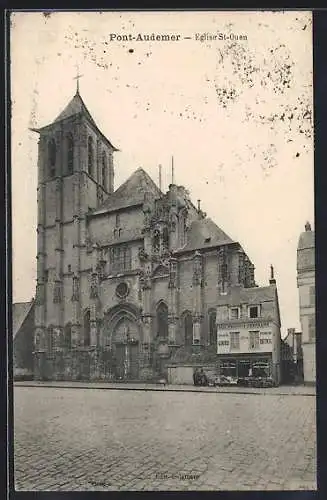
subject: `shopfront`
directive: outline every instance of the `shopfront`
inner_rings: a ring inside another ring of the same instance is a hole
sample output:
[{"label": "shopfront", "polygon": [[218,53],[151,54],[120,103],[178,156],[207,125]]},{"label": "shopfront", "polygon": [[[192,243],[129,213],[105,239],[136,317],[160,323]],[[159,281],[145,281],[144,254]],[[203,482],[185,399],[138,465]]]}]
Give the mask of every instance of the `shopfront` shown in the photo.
[{"label": "shopfront", "polygon": [[274,372],[272,364],[272,356],[252,356],[244,355],[239,357],[221,357],[219,363],[219,375],[233,380],[242,385],[253,385],[252,382],[262,382],[271,380],[274,381]]}]

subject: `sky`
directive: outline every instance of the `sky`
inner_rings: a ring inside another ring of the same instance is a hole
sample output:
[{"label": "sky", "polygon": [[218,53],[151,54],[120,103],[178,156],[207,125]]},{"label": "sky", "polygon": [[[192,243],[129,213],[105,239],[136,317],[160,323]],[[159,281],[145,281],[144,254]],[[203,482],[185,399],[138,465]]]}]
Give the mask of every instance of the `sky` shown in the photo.
[{"label": "sky", "polygon": [[[239,241],[255,265],[256,281],[261,286],[268,284],[272,263],[278,288],[283,337],[289,327],[300,328],[296,276],[296,251],[299,236],[307,220],[314,226],[312,43],[311,12],[224,12],[215,12],[103,12],[13,13],[11,17],[12,180],[13,301],[29,301],[35,294],[36,265],[37,183],[37,135],[28,129],[52,123],[76,92],[76,71],[83,75],[80,79],[80,93],[99,128],[119,150],[115,155],[115,188],[141,166],[158,183],[158,165],[162,165],[162,186],[165,190],[171,181],[171,155],[174,159],[175,182],[189,189],[193,202],[201,198],[201,207],[232,239]],[[180,34],[179,41],[118,40],[123,35],[136,37],[153,34]],[[228,39],[208,39],[219,32]],[[207,34],[202,42],[199,34]]]}]

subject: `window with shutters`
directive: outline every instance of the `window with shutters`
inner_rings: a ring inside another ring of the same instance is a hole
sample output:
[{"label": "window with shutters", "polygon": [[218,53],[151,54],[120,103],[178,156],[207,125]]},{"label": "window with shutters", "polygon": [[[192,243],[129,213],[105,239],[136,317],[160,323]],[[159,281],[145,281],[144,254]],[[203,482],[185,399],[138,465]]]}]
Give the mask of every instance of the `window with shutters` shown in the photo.
[{"label": "window with shutters", "polygon": [[239,350],[240,348],[240,333],[238,332],[230,332],[230,349],[233,350]]},{"label": "window with shutters", "polygon": [[258,318],[260,315],[260,307],[259,305],[255,305],[253,306],[249,306],[248,309],[248,314],[249,318]]},{"label": "window with shutters", "polygon": [[230,319],[232,320],[236,320],[240,318],[240,308],[238,307],[234,307],[230,308]]}]

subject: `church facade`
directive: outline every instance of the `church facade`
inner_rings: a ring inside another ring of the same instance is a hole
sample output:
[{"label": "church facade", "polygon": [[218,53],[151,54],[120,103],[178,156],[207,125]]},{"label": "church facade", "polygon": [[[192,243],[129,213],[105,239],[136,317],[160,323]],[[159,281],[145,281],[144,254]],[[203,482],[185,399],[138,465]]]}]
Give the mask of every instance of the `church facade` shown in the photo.
[{"label": "church facade", "polygon": [[117,150],[98,128],[78,91],[63,112],[48,126],[33,130],[39,134],[38,173],[37,282],[35,305],[34,370],[36,379],[72,380],[151,380],[166,376],[168,366],[186,363],[215,363],[217,356],[216,314],[218,304],[227,299],[230,287],[255,288],[254,266],[238,242],[234,241],[197,207],[192,202],[185,187],[172,183],[167,192],[162,192],[143,169],[138,169],[118,189],[114,189],[114,154]]}]

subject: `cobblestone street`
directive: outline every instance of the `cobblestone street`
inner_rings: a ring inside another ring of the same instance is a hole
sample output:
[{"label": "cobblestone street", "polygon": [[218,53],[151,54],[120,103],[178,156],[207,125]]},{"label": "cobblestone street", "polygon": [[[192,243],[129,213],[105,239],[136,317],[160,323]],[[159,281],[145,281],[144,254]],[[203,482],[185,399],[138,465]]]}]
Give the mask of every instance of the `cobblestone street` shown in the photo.
[{"label": "cobblestone street", "polygon": [[16,386],[14,390],[15,478],[16,490],[254,490],[277,490],[316,489],[315,397],[308,395],[282,395],[226,393],[102,390]]}]

